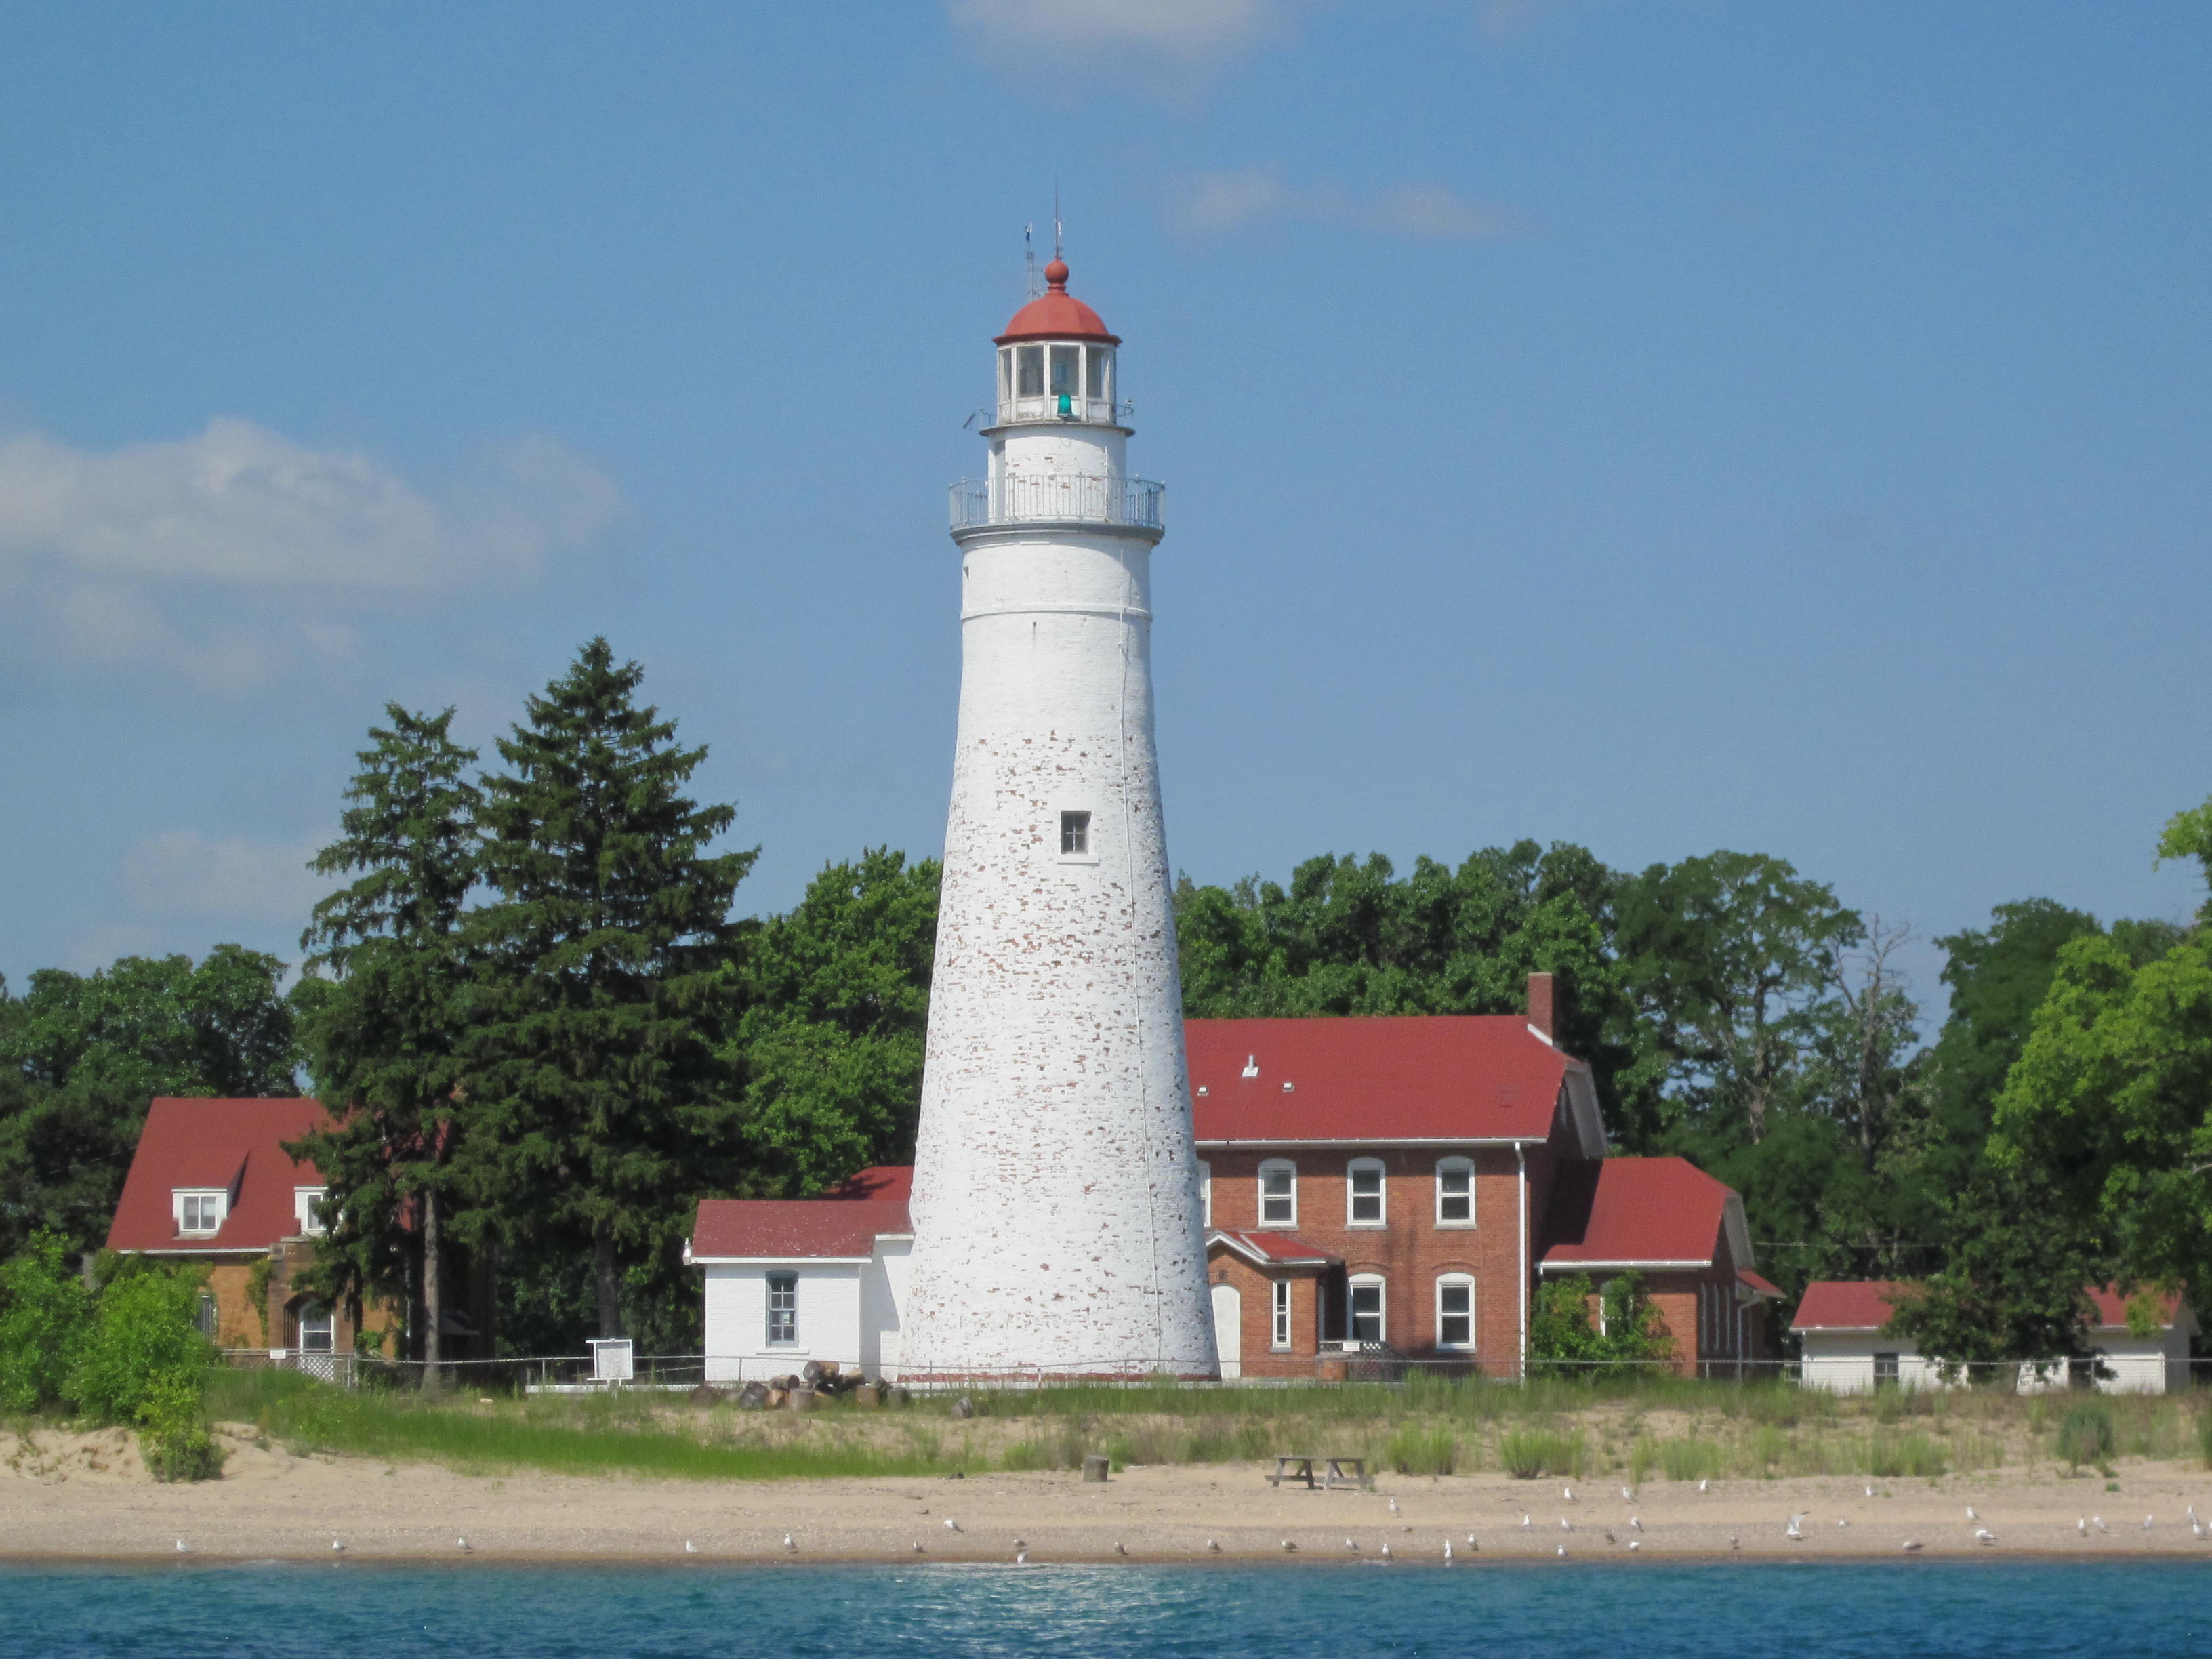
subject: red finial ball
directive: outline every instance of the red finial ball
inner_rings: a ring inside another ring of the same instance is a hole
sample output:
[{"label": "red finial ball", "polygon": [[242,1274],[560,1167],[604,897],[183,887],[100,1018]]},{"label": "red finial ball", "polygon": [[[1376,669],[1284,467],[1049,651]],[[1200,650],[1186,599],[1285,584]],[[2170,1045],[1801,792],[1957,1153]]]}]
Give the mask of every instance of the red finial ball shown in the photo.
[{"label": "red finial ball", "polygon": [[1044,274],[1049,285],[1054,289],[1064,289],[1070,273],[1068,265],[1060,258],[1055,258],[1045,266]]}]

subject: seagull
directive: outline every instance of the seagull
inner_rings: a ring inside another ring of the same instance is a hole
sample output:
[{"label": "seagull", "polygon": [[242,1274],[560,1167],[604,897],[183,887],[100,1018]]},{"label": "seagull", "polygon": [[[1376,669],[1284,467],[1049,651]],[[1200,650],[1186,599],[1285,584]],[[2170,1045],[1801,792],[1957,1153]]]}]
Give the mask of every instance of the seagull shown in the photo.
[{"label": "seagull", "polygon": [[1864,1493],[1867,1498],[1871,1498],[1876,1495],[1875,1488],[1870,1484],[1864,1486]]},{"label": "seagull", "polygon": [[1631,1516],[1628,1522],[1630,1528],[1639,1532],[1644,1529],[1639,1517]]},{"label": "seagull", "polygon": [[1559,1522],[1560,1528],[1564,1531],[1572,1531],[1572,1523],[1565,1517],[1562,1516]]},{"label": "seagull", "polygon": [[1784,1535],[1793,1540],[1802,1540],[1802,1523],[1807,1517],[1807,1513],[1802,1512],[1791,1516]]},{"label": "seagull", "polygon": [[1996,1535],[1986,1527],[1978,1527],[1974,1534],[1975,1542],[1983,1545],[1992,1545],[1996,1541]]},{"label": "seagull", "polygon": [[182,1539],[177,1539],[174,1543],[175,1552],[179,1553],[191,1553],[191,1548]]},{"label": "seagull", "polygon": [[1568,1503],[1573,1503],[1577,1501],[1571,1487],[1563,1487],[1563,1499]]},{"label": "seagull", "polygon": [[2109,1528],[2101,1516],[2092,1516],[2091,1524],[2100,1533],[2108,1532]]},{"label": "seagull", "polygon": [[2186,1505],[2185,1511],[2187,1517],[2193,1522],[2198,1520],[2193,1504]]},{"label": "seagull", "polygon": [[963,1530],[957,1520],[948,1517],[944,1520],[943,1524],[947,1530],[957,1533]]},{"label": "seagull", "polygon": [[1641,1540],[1631,1540],[1627,1547],[1632,1553],[1641,1549]]},{"label": "seagull", "polygon": [[1968,1504],[1966,1507],[1966,1515],[1970,1522],[1978,1522],[1980,1519],[1973,1505]]},{"label": "seagull", "polygon": [[1381,1554],[1383,1559],[1389,1560],[1394,1559],[1390,1545],[1386,1541],[1381,1547]]},{"label": "seagull", "polygon": [[684,1548],[685,1553],[695,1554],[700,1553],[697,1546],[693,1540],[687,1539],[684,1542]]},{"label": "seagull", "polygon": [[1026,1564],[1028,1558],[1026,1551],[1018,1551],[1014,1559],[1014,1564],[1018,1566]]},{"label": "seagull", "polygon": [[918,1554],[925,1553],[924,1546],[918,1540],[915,1540],[911,1546],[912,1553]]},{"label": "seagull", "polygon": [[1479,1547],[1475,1534],[1471,1532],[1466,1536],[1466,1543],[1470,1549],[1475,1549]]},{"label": "seagull", "polygon": [[346,1547],[342,1541],[334,1538],[331,1542],[331,1549],[335,1553],[343,1553]]},{"label": "seagull", "polygon": [[1454,1559],[1453,1547],[1450,1540],[1447,1539],[1443,1542],[1443,1559],[1446,1565],[1451,1565]]},{"label": "seagull", "polygon": [[1729,1540],[1731,1550],[1740,1550],[1740,1538],[1736,1535],[1731,1534]]},{"label": "seagull", "polygon": [[1531,1517],[1528,1514],[1524,1513],[1520,1525],[1525,1529],[1531,1528],[1532,1524]]},{"label": "seagull", "polygon": [[2148,1530],[2152,1528],[2154,1525],[2154,1517],[2147,1514],[2142,1522],[2143,1529]]},{"label": "seagull", "polygon": [[1565,1546],[1562,1544],[1557,1547],[1557,1554],[1559,1559],[1566,1559],[1569,1554]]},{"label": "seagull", "polygon": [[1632,1503],[1634,1499],[1634,1492],[1632,1487],[1624,1486],[1621,1490],[1621,1495],[1624,1501]]},{"label": "seagull", "polygon": [[1124,1544],[1117,1540],[1114,1547],[1115,1551],[1117,1555],[1126,1556],[1127,1552]]},{"label": "seagull", "polygon": [[1698,1492],[1702,1494],[1707,1492],[1709,1486],[1709,1480],[1702,1478],[1698,1484]]},{"label": "seagull", "polygon": [[2206,1530],[2202,1522],[2192,1519],[2191,1523],[2191,1529],[2194,1535],[2202,1540],[2206,1535]]},{"label": "seagull", "polygon": [[1206,1547],[1208,1552],[1218,1554],[1221,1553],[1221,1547],[1215,1540],[1209,1538],[1206,1542]]},{"label": "seagull", "polygon": [[472,1553],[471,1548],[465,1537],[457,1537],[456,1543],[456,1547],[463,1553]]},{"label": "seagull", "polygon": [[1603,1534],[1605,1540],[1609,1544],[1615,1544],[1619,1541],[1613,1531],[1608,1528],[1604,1530]]},{"label": "seagull", "polygon": [[1838,1528],[1847,1528],[1850,1524],[1848,1519],[1839,1518],[1837,1522]]},{"label": "seagull", "polygon": [[1401,1507],[1397,1500],[1393,1497],[1389,1500],[1388,1506],[1389,1512],[1395,1515],[1401,1513]]},{"label": "seagull", "polygon": [[783,1547],[787,1553],[795,1553],[797,1547],[793,1534],[787,1533],[783,1538]]},{"label": "seagull", "polygon": [[1297,1547],[1293,1540],[1287,1539],[1281,1540],[1281,1548],[1285,1553],[1295,1553]]},{"label": "seagull", "polygon": [[1018,1550],[1027,1548],[1026,1540],[1018,1537],[1013,1540],[1013,1547]]},{"label": "seagull", "polygon": [[1908,1540],[1902,1542],[1901,1548],[1905,1553],[1918,1553],[1923,1547],[1922,1542],[1916,1540]]},{"label": "seagull", "polygon": [[2081,1535],[2087,1536],[2088,1529],[2087,1522],[2085,1518],[2077,1518],[2077,1531]]},{"label": "seagull", "polygon": [[1345,1547],[1348,1550],[1356,1552],[1359,1547],[1354,1540],[1348,1537],[1344,1540]]}]

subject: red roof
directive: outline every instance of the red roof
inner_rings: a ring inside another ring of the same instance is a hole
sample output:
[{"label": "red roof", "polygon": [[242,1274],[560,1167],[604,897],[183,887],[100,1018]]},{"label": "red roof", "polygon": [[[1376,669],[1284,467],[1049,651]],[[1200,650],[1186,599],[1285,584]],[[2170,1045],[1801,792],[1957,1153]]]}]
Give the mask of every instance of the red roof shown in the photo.
[{"label": "red roof", "polygon": [[1109,333],[1095,310],[1066,293],[1067,265],[1057,258],[1044,269],[1048,284],[1048,293],[1027,303],[1013,317],[995,343],[1002,345],[1018,340],[1049,338],[1064,339],[1094,339],[1118,344],[1118,337]]},{"label": "red roof", "polygon": [[1793,1330],[1821,1329],[1874,1330],[1885,1326],[1894,1312],[1897,1302],[1914,1288],[1901,1281],[1814,1281],[1808,1285],[1790,1325]]},{"label": "red roof", "polygon": [[1738,1280],[1763,1297],[1778,1298],[1784,1294],[1778,1287],[1758,1273],[1748,1269],[1740,1268],[1737,1274]]},{"label": "red roof", "polygon": [[[151,1102],[108,1235],[107,1248],[119,1251],[153,1252],[259,1251],[300,1232],[294,1188],[325,1184],[316,1168],[288,1158],[280,1146],[330,1124],[320,1102],[311,1097],[207,1098],[157,1097]],[[179,1188],[226,1191],[229,1206],[222,1226],[212,1236],[179,1236],[173,1194]]]},{"label": "red roof", "polygon": [[1540,1258],[1546,1269],[1580,1265],[1711,1263],[1718,1253],[1732,1189],[1680,1157],[1635,1158],[1570,1160],[1560,1166],[1546,1218],[1547,1244]]},{"label": "red roof", "polygon": [[909,1236],[913,1231],[904,1200],[858,1199],[842,1201],[701,1200],[689,1249],[693,1259],[733,1258],[781,1260],[867,1258],[879,1236]]},{"label": "red roof", "polygon": [[[2088,1294],[2096,1309],[2099,1327],[2103,1328],[2124,1328],[2128,1325],[2127,1304],[2131,1298],[2120,1294],[2115,1285],[2109,1284],[2102,1286],[2088,1287]],[[2154,1296],[2154,1304],[2158,1310],[2158,1323],[2162,1328],[2170,1328],[2175,1322],[2181,1298],[2179,1293]]]},{"label": "red roof", "polygon": [[872,1166],[861,1170],[840,1184],[817,1195],[820,1199],[842,1200],[894,1200],[903,1202],[910,1198],[914,1170],[910,1166]]},{"label": "red roof", "polygon": [[1200,1143],[1344,1141],[1545,1139],[1571,1060],[1532,1031],[1523,1016],[1512,1015],[1188,1020],[1185,1025],[1197,1139]]},{"label": "red roof", "polygon": [[1262,1266],[1324,1265],[1342,1260],[1338,1255],[1311,1244],[1295,1235],[1284,1233],[1220,1231],[1211,1234],[1208,1243],[1220,1242]]}]

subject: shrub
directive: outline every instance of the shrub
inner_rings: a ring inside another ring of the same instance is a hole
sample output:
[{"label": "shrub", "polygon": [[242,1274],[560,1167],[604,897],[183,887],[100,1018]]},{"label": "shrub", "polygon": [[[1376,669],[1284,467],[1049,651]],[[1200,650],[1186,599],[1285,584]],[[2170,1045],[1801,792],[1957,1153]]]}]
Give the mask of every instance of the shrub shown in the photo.
[{"label": "shrub", "polygon": [[1934,1478],[1945,1474],[1948,1461],[1943,1448],[1924,1434],[1911,1434],[1896,1439],[1878,1431],[1869,1438],[1867,1472],[1877,1478]]},{"label": "shrub", "polygon": [[1534,1479],[1550,1474],[1578,1475],[1582,1470],[1583,1443],[1581,1433],[1564,1434],[1546,1431],[1513,1430],[1500,1435],[1498,1448],[1501,1465],[1516,1479]]},{"label": "shrub", "polygon": [[89,1290],[67,1266],[64,1239],[44,1231],[33,1237],[25,1250],[0,1266],[0,1409],[24,1413],[52,1409],[69,1401],[70,1377],[79,1360],[92,1316],[93,1297]]},{"label": "shrub", "polygon": [[212,1346],[197,1327],[198,1276],[146,1266],[124,1271],[103,1289],[72,1381],[72,1391],[82,1411],[102,1421],[127,1425],[136,1420],[155,1381],[175,1372],[199,1375],[215,1358]]},{"label": "shrub", "polygon": [[1441,1475],[1453,1473],[1457,1461],[1458,1442],[1448,1426],[1439,1423],[1424,1428],[1409,1422],[1400,1425],[1386,1443],[1382,1461],[1398,1474]]},{"label": "shrub", "polygon": [[220,1473],[222,1457],[204,1420],[201,1373],[173,1370],[151,1379],[137,1411],[142,1459],[157,1481],[190,1481],[212,1478]]},{"label": "shrub", "polygon": [[2057,1455],[2077,1470],[2084,1464],[2102,1465],[2116,1453],[2118,1437],[2110,1409],[2101,1402],[2084,1401],[2069,1407],[2061,1421],[2056,1437]]}]

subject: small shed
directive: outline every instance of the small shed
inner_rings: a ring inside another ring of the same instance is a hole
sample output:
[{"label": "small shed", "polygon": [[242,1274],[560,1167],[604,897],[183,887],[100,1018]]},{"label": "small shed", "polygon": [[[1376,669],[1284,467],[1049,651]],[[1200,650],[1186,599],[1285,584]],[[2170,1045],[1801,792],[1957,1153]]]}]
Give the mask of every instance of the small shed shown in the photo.
[{"label": "small shed", "polygon": [[1910,1339],[1882,1336],[1881,1330],[1894,1312],[1896,1302],[1912,1287],[1896,1281],[1815,1281],[1808,1285],[1790,1327],[1802,1345],[1802,1384],[1840,1394],[1866,1393],[1885,1384],[1925,1389],[1946,1385],[1937,1363],[1923,1358]]}]

